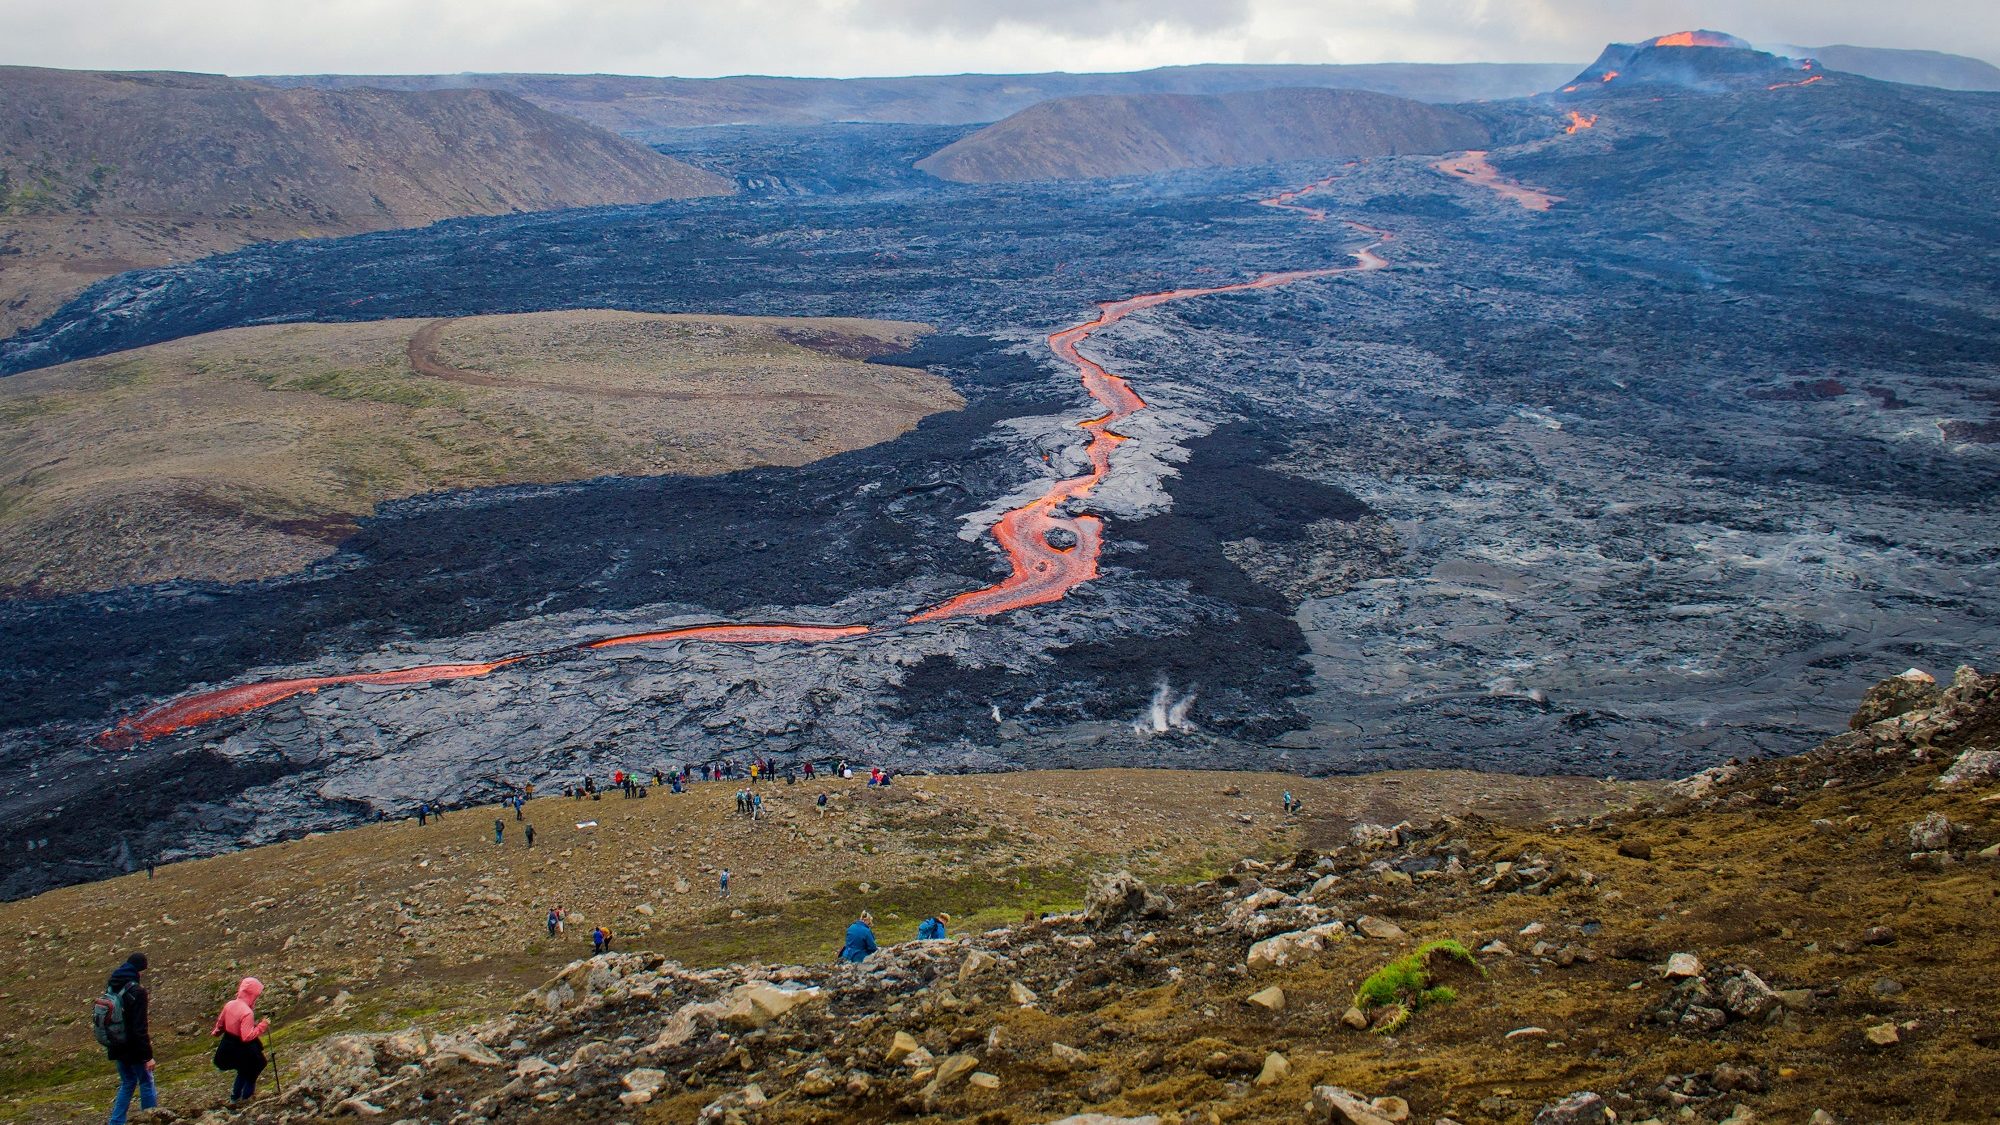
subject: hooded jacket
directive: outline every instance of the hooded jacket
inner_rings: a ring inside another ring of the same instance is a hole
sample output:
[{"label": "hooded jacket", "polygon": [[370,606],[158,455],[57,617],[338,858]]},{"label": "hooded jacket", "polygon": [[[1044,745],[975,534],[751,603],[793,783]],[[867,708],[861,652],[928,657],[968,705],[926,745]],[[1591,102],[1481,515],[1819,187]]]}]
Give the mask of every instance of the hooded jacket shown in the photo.
[{"label": "hooded jacket", "polygon": [[867,957],[877,951],[878,945],[872,929],[866,922],[856,921],[849,926],[845,935],[845,943],[840,957],[846,961],[856,963],[865,961]]},{"label": "hooded jacket", "polygon": [[245,1043],[260,1039],[269,1029],[269,1020],[257,1020],[254,1011],[254,1004],[263,990],[262,983],[255,978],[243,978],[236,997],[225,1004],[218,1016],[211,1034],[217,1036],[232,1034]]},{"label": "hooded jacket", "polygon": [[123,990],[122,1006],[125,1036],[123,1045],[110,1048],[108,1054],[115,1061],[143,1064],[153,1058],[153,1049],[150,1039],[148,1020],[149,995],[138,979],[144,963],[129,959],[110,974],[106,988]]}]

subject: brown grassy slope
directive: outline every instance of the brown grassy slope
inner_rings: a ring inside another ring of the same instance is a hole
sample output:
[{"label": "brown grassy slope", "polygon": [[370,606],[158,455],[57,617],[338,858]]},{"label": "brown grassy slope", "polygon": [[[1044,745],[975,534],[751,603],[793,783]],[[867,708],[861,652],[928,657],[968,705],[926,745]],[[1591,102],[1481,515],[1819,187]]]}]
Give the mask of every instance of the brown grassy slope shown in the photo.
[{"label": "brown grassy slope", "polygon": [[378,502],[436,490],[650,473],[713,473],[762,464],[794,465],[891,438],[929,414],[963,405],[946,382],[923,371],[860,362],[857,356],[896,350],[927,329],[919,325],[878,321],[655,315],[585,310],[461,319],[256,327],[205,335],[0,379],[0,586],[70,592],[178,577],[238,580],[286,572],[324,555]]},{"label": "brown grassy slope", "polygon": [[[863,966],[684,971],[651,956],[597,959],[471,1033],[498,1054],[495,1067],[462,1064],[433,1049],[408,1081],[394,1082],[400,1062],[367,1039],[338,1039],[297,1057],[291,1097],[262,1105],[259,1121],[317,1122],[353,1089],[393,1120],[660,1122],[713,1119],[829,1125],[906,1120],[1038,1125],[1077,1112],[1159,1115],[1164,1123],[1297,1121],[1312,1088],[1323,1083],[1408,1101],[1412,1120],[1527,1125],[1541,1108],[1580,1090],[1600,1094],[1622,1121],[1807,1122],[1820,1109],[1845,1122],[1990,1122],[2000,1111],[2000,1034],[1991,1015],[1992,972],[2000,953],[1991,918],[2000,894],[2000,791],[1993,776],[1941,789],[1941,773],[1964,751],[2000,754],[2000,680],[1966,674],[1944,695],[1794,759],[1733,767],[1627,810],[1540,825],[1447,821],[1383,847],[1357,839],[1172,890],[1175,906],[1159,916],[1059,920],[974,931],[953,944],[895,946]],[[1426,939],[1455,939],[1481,952],[1478,969],[1441,970],[1457,998],[1425,1007],[1397,1031],[1353,1030],[1343,1017],[1365,979]],[[768,977],[823,988],[821,999],[758,1031],[715,1019],[739,983]],[[1275,968],[1251,964],[1251,942],[1333,917],[1327,949]],[[957,1053],[993,1081],[930,1087],[931,1073],[887,1059],[899,1030],[940,1060]],[[1689,992],[1662,972],[1674,952],[1699,957],[1711,1023],[1674,1003]],[[665,1086],[643,1107],[621,1105],[625,1076],[641,1065],[665,1071]],[[1249,1005],[1246,997],[1274,985],[1286,996],[1281,1012]],[[515,1064],[532,1058],[558,1069],[514,1082]],[[326,1065],[357,1046],[368,1065],[360,1072]],[[1270,1053],[1283,1055],[1289,1073],[1257,1085]],[[832,922],[870,899],[850,895],[828,912]],[[1927,840],[1911,826],[1942,821],[1949,837]],[[1190,800],[1179,823],[1201,824],[1209,810]],[[1732,993],[1747,968],[1768,987]],[[975,948],[998,962],[968,970]],[[907,911],[888,936],[906,935]]]},{"label": "brown grassy slope", "polygon": [[945,179],[967,182],[994,182],[1101,177],[1153,173],[1175,169],[1459,150],[1483,146],[1490,136],[1480,123],[1454,110],[1382,94],[1322,89],[1281,89],[1209,95],[1111,95],[1059,99],[1035,105],[960,140],[917,162],[917,167]]},{"label": "brown grassy slope", "polygon": [[708,173],[506,93],[492,91],[282,90],[217,75],[87,72],[0,66],[0,334],[32,324],[92,280],[121,269],[185,260],[263,239],[349,233],[423,224],[447,217],[727,194],[730,185]]},{"label": "brown grassy slope", "polygon": [[[609,921],[624,948],[656,948],[693,963],[826,960],[854,909],[873,908],[885,939],[907,939],[924,913],[944,909],[973,926],[1013,922],[1023,911],[1073,907],[1089,871],[1127,865],[1160,877],[1193,877],[1248,854],[1287,853],[1308,840],[1340,837],[1351,823],[1471,812],[1511,821],[1618,806],[1646,788],[1571,779],[1519,779],[1458,772],[1418,772],[1333,780],[1257,775],[1115,770],[904,779],[894,790],[871,792],[858,782],[830,784],[836,814],[823,820],[810,810],[815,787],[762,786],[769,818],[757,826],[729,816],[737,783],[700,784],[689,795],[576,802],[559,797],[531,801],[526,814],[541,835],[530,853],[510,812],[505,846],[492,845],[493,810],[455,812],[423,829],[412,821],[373,826],[160,869],[155,880],[139,875],[0,905],[0,1097],[0,1118],[64,1121],[103,1100],[102,1061],[77,1014],[129,948],[148,950],[163,1033],[157,1046],[171,1105],[214,1099],[225,1088],[204,1060],[211,1009],[241,973],[263,978],[282,1053],[332,1031],[459,1023],[494,1012],[588,949],[588,927]],[[577,912],[569,934],[549,943],[542,914],[555,901]],[[1286,786],[1306,802],[1306,816],[1288,823],[1277,810]],[[726,907],[715,897],[715,870],[732,866],[736,897]]]}]

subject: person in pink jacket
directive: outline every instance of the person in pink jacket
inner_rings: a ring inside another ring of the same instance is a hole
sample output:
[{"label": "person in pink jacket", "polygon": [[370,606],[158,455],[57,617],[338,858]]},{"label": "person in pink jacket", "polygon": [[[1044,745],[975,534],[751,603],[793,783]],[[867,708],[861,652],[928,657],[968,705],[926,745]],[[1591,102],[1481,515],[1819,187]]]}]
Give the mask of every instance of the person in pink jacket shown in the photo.
[{"label": "person in pink jacket", "polygon": [[241,981],[236,997],[225,1004],[218,1016],[211,1034],[221,1038],[214,1059],[216,1069],[236,1071],[237,1077],[231,1092],[232,1101],[246,1101],[254,1096],[257,1078],[267,1064],[262,1039],[269,1028],[269,1021],[257,1019],[253,1006],[263,990],[261,981],[247,977]]}]

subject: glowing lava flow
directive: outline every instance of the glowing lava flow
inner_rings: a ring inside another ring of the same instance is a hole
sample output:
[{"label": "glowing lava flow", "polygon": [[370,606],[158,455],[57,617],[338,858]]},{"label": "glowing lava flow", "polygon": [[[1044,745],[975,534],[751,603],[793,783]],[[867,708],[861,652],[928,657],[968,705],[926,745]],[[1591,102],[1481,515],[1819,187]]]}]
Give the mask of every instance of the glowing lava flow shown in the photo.
[{"label": "glowing lava flow", "polygon": [[1708,32],[1685,31],[1658,37],[1652,45],[1658,47],[1703,47],[1724,48],[1735,47],[1740,45],[1728,37]]},{"label": "glowing lava flow", "polygon": [[516,655],[489,662],[427,665],[386,671],[264,681],[203,692],[172,700],[121,720],[98,737],[100,745],[117,748],[269,706],[303,694],[313,694],[325,688],[353,684],[382,685],[418,685],[481,677],[534,657],[674,640],[732,644],[820,642],[868,633],[866,626],[764,625],[718,623],[604,638],[546,652]]},{"label": "glowing lava flow", "polygon": [[1569,122],[1565,130],[1566,134],[1573,135],[1582,130],[1595,127],[1599,116],[1595,114],[1586,115],[1572,110],[1568,112]]},{"label": "glowing lava flow", "polygon": [[[1085,449],[1092,471],[1057,483],[1033,501],[1000,517],[992,532],[1011,562],[1011,575],[996,584],[958,596],[907,619],[913,623],[968,616],[984,616],[1061,599],[1068,591],[1096,576],[1103,524],[1100,516],[1061,514],[1063,506],[1086,498],[1110,472],[1112,451],[1126,439],[1111,428],[1147,405],[1125,380],[1079,352],[1079,346],[1093,334],[1141,310],[1172,302],[1225,293],[1273,288],[1312,278],[1384,269],[1389,263],[1374,251],[1389,233],[1350,222],[1354,228],[1374,236],[1378,242],[1354,251],[1355,264],[1343,267],[1268,273],[1240,283],[1165,291],[1100,303],[1097,317],[1049,335],[1051,350],[1078,370],[1086,393],[1105,409],[1101,415],[1078,423],[1090,436]],[[670,641],[725,644],[823,643],[871,633],[867,625],[713,623],[595,639],[536,653],[519,654],[488,662],[425,665],[393,670],[262,681],[196,693],[167,701],[121,720],[98,736],[99,745],[114,749],[273,705],[285,700],[342,685],[419,685],[475,678],[533,659]],[[1338,174],[1259,202],[1319,221],[1326,219],[1325,211],[1296,204],[1295,199],[1332,183]],[[1074,542],[1059,546],[1050,537],[1058,532]]]},{"label": "glowing lava flow", "polygon": [[1531,210],[1546,211],[1563,198],[1507,178],[1491,165],[1484,150],[1472,150],[1434,162],[1431,166],[1436,171],[1459,178],[1486,188]]},{"label": "glowing lava flow", "polygon": [[1340,171],[1299,188],[1283,191],[1274,196],[1257,201],[1259,205],[1292,212],[1302,215],[1310,221],[1321,222],[1327,220],[1327,212],[1323,209],[1307,206],[1296,202],[1302,197],[1329,186],[1344,175],[1347,170],[1356,166],[1356,162],[1350,162]]},{"label": "glowing lava flow", "polygon": [[1776,90],[1785,88],[1806,86],[1823,81],[1825,77],[1824,75],[1816,75],[1797,81],[1772,84],[1767,86],[1767,90]]},{"label": "glowing lava flow", "polygon": [[[966,616],[982,616],[1059,600],[1075,587],[1096,577],[1104,521],[1093,515],[1063,516],[1063,505],[1086,498],[1109,473],[1112,450],[1126,439],[1111,427],[1147,406],[1126,380],[1081,353],[1080,345],[1095,333],[1141,310],[1172,302],[1225,293],[1272,288],[1312,278],[1381,269],[1389,264],[1369,246],[1355,252],[1356,265],[1265,274],[1249,281],[1210,287],[1171,290],[1100,303],[1098,317],[1050,335],[1047,343],[1056,354],[1078,370],[1085,390],[1106,412],[1078,424],[1090,435],[1086,450],[1092,471],[1057,482],[1036,499],[1001,516],[992,532],[1011,562],[1010,576],[991,586],[963,594],[908,619],[914,623]],[[1265,205],[1315,213],[1291,201],[1332,178],[1311,186],[1262,201]],[[1051,542],[1050,535],[1060,531],[1075,542],[1061,545]],[[1351,224],[1386,241],[1386,232]]]}]

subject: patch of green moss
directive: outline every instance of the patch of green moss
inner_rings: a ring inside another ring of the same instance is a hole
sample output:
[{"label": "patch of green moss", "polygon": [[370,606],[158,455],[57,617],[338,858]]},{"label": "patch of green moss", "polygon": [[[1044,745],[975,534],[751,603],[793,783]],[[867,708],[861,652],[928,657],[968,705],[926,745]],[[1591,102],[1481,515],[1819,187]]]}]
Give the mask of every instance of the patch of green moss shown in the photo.
[{"label": "patch of green moss", "polygon": [[1459,993],[1450,986],[1432,984],[1433,975],[1440,961],[1460,963],[1471,967],[1483,977],[1487,972],[1464,945],[1452,939],[1438,939],[1424,943],[1411,953],[1393,960],[1367,977],[1355,994],[1353,1005],[1365,1011],[1387,1007],[1393,1010],[1392,1018],[1376,1030],[1386,1033],[1401,1028],[1415,1012],[1427,1006],[1455,1001]]}]

